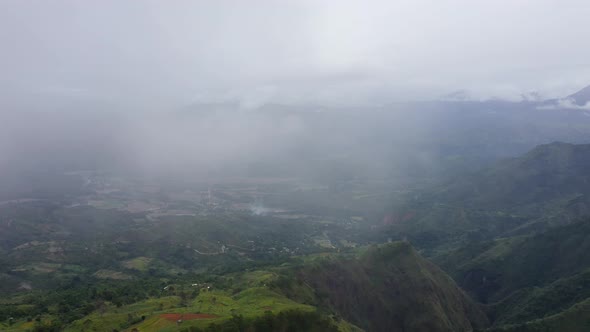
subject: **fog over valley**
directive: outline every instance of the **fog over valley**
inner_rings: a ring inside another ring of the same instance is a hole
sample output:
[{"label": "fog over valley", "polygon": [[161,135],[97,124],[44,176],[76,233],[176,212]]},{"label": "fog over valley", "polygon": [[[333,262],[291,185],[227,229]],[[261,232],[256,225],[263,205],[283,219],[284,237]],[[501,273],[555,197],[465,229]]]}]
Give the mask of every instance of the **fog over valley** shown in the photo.
[{"label": "fog over valley", "polygon": [[590,324],[590,84],[589,4],[582,0],[448,1],[264,0],[242,1],[30,1],[0,0],[0,331],[54,332],[59,331],[267,332],[271,331],[416,332],[586,332]]}]

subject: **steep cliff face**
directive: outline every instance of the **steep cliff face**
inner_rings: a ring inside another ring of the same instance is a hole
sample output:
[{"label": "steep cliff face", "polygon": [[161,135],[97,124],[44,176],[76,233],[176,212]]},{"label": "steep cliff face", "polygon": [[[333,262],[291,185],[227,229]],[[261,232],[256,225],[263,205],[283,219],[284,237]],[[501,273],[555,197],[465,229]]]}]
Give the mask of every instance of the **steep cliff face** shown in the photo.
[{"label": "steep cliff face", "polygon": [[349,321],[368,331],[472,331],[474,327],[484,326],[488,323],[485,315],[456,285],[451,278],[436,266],[420,256],[408,243],[400,242],[384,245],[371,247],[361,255],[353,257],[336,256],[322,259],[305,267],[299,277],[314,289],[321,304],[333,310]]}]

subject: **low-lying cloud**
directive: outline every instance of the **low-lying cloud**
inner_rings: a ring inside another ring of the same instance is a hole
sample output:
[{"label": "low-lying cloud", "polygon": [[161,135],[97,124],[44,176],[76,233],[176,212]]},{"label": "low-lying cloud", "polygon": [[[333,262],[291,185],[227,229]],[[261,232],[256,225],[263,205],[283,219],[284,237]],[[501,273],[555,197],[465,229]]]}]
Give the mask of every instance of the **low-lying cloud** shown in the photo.
[{"label": "low-lying cloud", "polygon": [[565,109],[584,110],[589,110],[590,112],[590,102],[586,103],[583,105],[579,105],[574,99],[570,98],[561,98],[563,99],[558,99],[555,103],[547,104],[538,106],[537,108],[543,110]]}]

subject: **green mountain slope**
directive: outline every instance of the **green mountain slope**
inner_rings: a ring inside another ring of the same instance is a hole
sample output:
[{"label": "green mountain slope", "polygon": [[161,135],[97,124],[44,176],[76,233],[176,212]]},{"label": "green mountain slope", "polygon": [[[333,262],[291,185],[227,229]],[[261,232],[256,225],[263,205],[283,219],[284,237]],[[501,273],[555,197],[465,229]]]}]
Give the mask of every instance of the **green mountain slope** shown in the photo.
[{"label": "green mountain slope", "polygon": [[300,271],[299,279],[313,288],[321,306],[329,308],[356,325],[369,331],[471,331],[474,326],[485,326],[488,320],[479,309],[455,284],[451,278],[433,264],[421,257],[408,243],[399,242],[391,244],[370,247],[359,257],[335,256],[320,259],[307,265]]},{"label": "green mountain slope", "polygon": [[[579,302],[586,301],[590,296],[590,270],[586,270],[570,277],[561,278],[543,287],[526,287],[515,292],[503,300],[490,306],[490,315],[494,320],[494,324],[498,326],[518,323],[532,321],[540,318],[558,314]],[[587,318],[590,318],[590,314],[586,313]]]},{"label": "green mountain slope", "polygon": [[480,300],[498,300],[523,287],[538,286],[555,280],[559,278],[572,275],[590,267],[590,256],[586,254],[590,249],[590,220],[586,220],[550,229],[537,235],[496,240],[467,246],[436,259],[445,270],[449,271],[463,287],[477,295]]},{"label": "green mountain slope", "polygon": [[506,208],[525,207],[531,204],[537,205],[570,196],[586,195],[590,193],[590,145],[578,145],[556,142],[537,147],[521,157],[506,160],[497,164],[483,173],[468,177],[449,186],[445,193],[447,199],[453,201],[460,199],[464,200],[470,205],[475,205],[479,207]]},{"label": "green mountain slope", "polygon": [[506,326],[485,330],[488,332],[563,332],[585,332],[590,330],[590,299],[589,299],[575,305],[561,313],[525,323]]},{"label": "green mountain slope", "polygon": [[[454,178],[440,185],[423,190],[419,193],[411,193],[404,202],[393,208],[392,215],[412,215],[412,218],[395,222],[386,229],[387,236],[406,236],[420,249],[447,249],[463,245],[467,242],[500,237],[508,237],[533,234],[557,225],[567,224],[590,214],[590,144],[578,145],[556,142],[537,147],[521,157],[501,161],[484,170]],[[384,233],[380,228],[380,235]]]},{"label": "green mountain slope", "polygon": [[[539,234],[534,235],[499,239],[482,243],[474,243],[436,258],[437,262],[457,280],[460,285],[480,301],[491,304],[488,308],[488,313],[495,326],[528,322],[558,314],[576,304],[590,298],[590,257],[586,254],[590,248],[590,219],[552,228]],[[590,312],[578,312],[586,317],[590,317]]]},{"label": "green mountain slope", "polygon": [[[485,170],[456,178],[408,201],[401,213],[410,210],[416,211],[414,218],[392,225],[388,233],[405,235],[428,255],[476,300],[486,304],[486,311],[495,329],[508,329],[512,331],[584,331],[590,314],[586,302],[590,294],[590,221],[585,219],[590,213],[590,145],[577,145],[557,142],[539,146],[521,157],[502,161]],[[564,323],[567,316],[567,329],[558,326]]]}]

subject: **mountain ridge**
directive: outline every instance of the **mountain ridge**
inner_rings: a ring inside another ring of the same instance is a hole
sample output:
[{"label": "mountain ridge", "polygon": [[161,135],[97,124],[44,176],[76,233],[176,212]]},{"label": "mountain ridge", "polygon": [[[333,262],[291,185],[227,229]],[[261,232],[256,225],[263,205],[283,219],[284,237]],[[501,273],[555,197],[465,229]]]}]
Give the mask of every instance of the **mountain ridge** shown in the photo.
[{"label": "mountain ridge", "polygon": [[489,324],[484,313],[463,293],[449,276],[429,261],[421,257],[408,242],[395,242],[388,244],[371,246],[358,257],[347,257],[339,256],[328,259],[321,259],[306,267],[301,271],[299,278],[314,289],[320,298],[321,305],[332,309],[354,324],[369,331],[470,331],[475,327],[481,328]]},{"label": "mountain ridge", "polygon": [[573,99],[574,103],[580,106],[583,106],[590,102],[590,85],[587,86],[572,94],[566,97],[569,99]]}]

